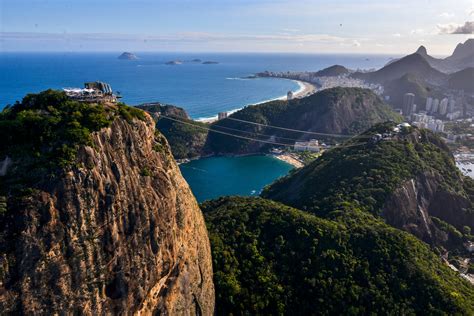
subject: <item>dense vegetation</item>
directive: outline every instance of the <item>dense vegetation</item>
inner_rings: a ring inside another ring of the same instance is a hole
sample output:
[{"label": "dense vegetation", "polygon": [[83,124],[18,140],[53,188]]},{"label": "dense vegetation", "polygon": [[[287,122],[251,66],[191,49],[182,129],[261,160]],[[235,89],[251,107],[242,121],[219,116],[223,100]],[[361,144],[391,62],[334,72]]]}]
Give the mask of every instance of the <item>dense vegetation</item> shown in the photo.
[{"label": "dense vegetation", "polygon": [[343,202],[353,202],[357,203],[373,214],[378,215],[388,195],[394,191],[404,181],[423,172],[438,172],[443,176],[445,189],[454,192],[464,194],[463,182],[458,181],[461,176],[455,165],[449,150],[439,137],[427,130],[414,129],[405,135],[399,134],[390,139],[379,141],[374,141],[370,138],[377,133],[391,133],[394,125],[388,123],[378,125],[345,145],[325,152],[321,157],[308,166],[294,174],[277,182],[267,189],[264,195],[284,201],[302,209],[310,209],[316,213],[323,214],[331,210],[337,204]]},{"label": "dense vegetation", "polygon": [[[438,202],[426,202],[427,213],[433,212],[460,232],[465,224],[472,227],[474,220],[474,181],[461,175],[449,150],[441,139],[429,131],[412,128],[403,130],[399,133],[393,132],[394,125],[390,123],[378,125],[339,148],[327,151],[306,167],[278,181],[265,189],[262,196],[308,211],[323,217],[330,218],[334,209],[345,203],[350,203],[367,212],[377,216],[384,216],[386,203],[396,190],[402,187],[408,180],[427,179],[428,190],[435,190],[420,193],[423,199],[435,199],[439,197]],[[463,241],[453,229],[448,229],[438,221],[428,219],[428,225],[436,225],[428,233],[423,225],[409,228],[421,238],[426,232],[431,236],[427,242],[451,248],[463,248],[462,242],[471,235],[465,235]],[[400,214],[396,215],[392,223],[399,228],[395,223],[418,222],[414,218],[420,214],[408,215],[399,210]],[[385,134],[390,136],[382,140],[374,140],[374,134]],[[431,235],[433,229],[446,232],[448,236]],[[407,201],[400,201],[401,205]]]},{"label": "dense vegetation", "polygon": [[56,170],[70,167],[74,165],[78,149],[82,145],[88,145],[91,141],[91,133],[99,130],[110,125],[116,116],[120,116],[130,122],[135,118],[144,119],[143,111],[120,104],[111,106],[107,105],[84,103],[70,100],[62,91],[48,90],[37,94],[30,94],[24,97],[22,101],[5,108],[0,114],[0,161],[8,157],[14,162],[0,183],[0,195],[19,190],[24,190],[43,180],[52,180]]},{"label": "dense vegetation", "polygon": [[[420,241],[408,234],[392,228],[348,203],[340,208],[340,216],[334,221],[325,220],[269,200],[234,197],[205,202],[202,207],[207,222],[212,248],[217,315],[290,314],[294,315],[363,314],[471,314],[474,310],[474,288],[457,276]],[[342,216],[346,213],[352,216]]]},{"label": "dense vegetation", "polygon": [[[230,119],[223,119],[211,125],[213,129],[229,132],[246,137],[284,144],[293,145],[295,140],[317,138],[329,141],[335,137],[309,134],[254,125],[232,119],[236,119],[268,125],[313,132],[332,134],[350,134],[359,133],[377,123],[393,120],[397,121],[402,119],[379,99],[374,93],[369,90],[357,88],[334,88],[324,90],[305,98],[288,101],[275,101],[247,107],[233,114]],[[264,151],[273,145],[237,138],[215,133],[210,133],[208,139],[209,151],[220,153],[242,153]]]},{"label": "dense vegetation", "polygon": [[209,125],[207,124],[191,120],[185,111],[181,108],[169,105],[163,105],[159,103],[139,105],[139,108],[156,115],[157,123],[157,128],[167,139],[170,145],[174,158],[177,159],[194,158],[202,155],[207,139]]}]

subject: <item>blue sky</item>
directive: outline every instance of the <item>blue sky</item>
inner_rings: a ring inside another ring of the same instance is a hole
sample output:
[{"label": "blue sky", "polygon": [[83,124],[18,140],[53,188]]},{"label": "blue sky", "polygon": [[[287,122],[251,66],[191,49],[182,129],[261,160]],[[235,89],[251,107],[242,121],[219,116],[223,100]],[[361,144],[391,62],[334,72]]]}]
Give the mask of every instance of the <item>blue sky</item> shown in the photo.
[{"label": "blue sky", "polygon": [[192,0],[136,0],[132,1],[86,0],[75,1],[67,0],[0,0],[0,51],[193,51],[260,52],[343,53],[409,53],[424,44],[433,55],[448,55],[456,44],[469,38],[473,34],[449,34],[459,26],[474,19],[474,0],[400,0],[396,1],[372,0],[334,0],[330,1],[310,0]]}]

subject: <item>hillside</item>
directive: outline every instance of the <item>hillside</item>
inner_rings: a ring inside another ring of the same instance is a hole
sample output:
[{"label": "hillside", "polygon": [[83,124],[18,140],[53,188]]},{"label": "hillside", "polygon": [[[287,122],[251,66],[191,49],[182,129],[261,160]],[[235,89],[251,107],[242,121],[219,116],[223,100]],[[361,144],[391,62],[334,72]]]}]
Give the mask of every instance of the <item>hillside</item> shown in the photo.
[{"label": "hillside", "polygon": [[470,67],[449,75],[448,83],[448,87],[452,89],[463,90],[466,92],[470,93],[474,92],[474,67]]},{"label": "hillside", "polygon": [[[331,212],[337,207],[346,203],[354,203],[367,212],[385,219],[388,224],[407,231],[433,245],[451,249],[456,248],[462,251],[462,242],[471,237],[470,232],[474,230],[474,181],[461,175],[448,148],[441,139],[427,130],[420,130],[413,128],[394,133],[392,124],[380,124],[347,145],[353,145],[327,151],[318,159],[309,165],[272,185],[263,192],[262,196],[305,210],[324,217],[332,217]],[[372,136],[378,133],[387,133],[393,135],[381,141],[372,140]]]},{"label": "hillside", "polygon": [[204,153],[208,132],[209,125],[201,122],[193,121],[183,109],[172,105],[165,105],[158,103],[150,103],[137,106],[139,108],[150,113],[154,117],[157,122],[156,128],[165,136],[169,143],[175,159],[186,159],[198,157]]},{"label": "hillside", "polygon": [[446,79],[446,75],[430,66],[430,64],[419,54],[415,53],[390,63],[384,67],[374,72],[364,73],[357,73],[353,74],[354,77],[365,80],[370,82],[374,82],[383,84],[390,81],[401,78],[403,76],[410,73],[422,79],[431,84],[441,85]]},{"label": "hillside", "polygon": [[387,102],[396,108],[402,108],[403,102],[403,98],[406,93],[411,93],[415,94],[415,103],[418,107],[418,109],[423,109],[426,102],[426,98],[432,94],[432,90],[430,86],[423,80],[410,73],[405,75],[398,79],[395,79],[386,83],[384,86],[384,95],[390,96],[390,100]]},{"label": "hillside", "polygon": [[[242,136],[286,144],[293,145],[294,140],[302,140],[312,138],[325,138],[319,135],[307,134],[246,123],[234,119],[253,122],[261,124],[312,132],[332,134],[351,134],[360,132],[377,123],[392,120],[400,120],[399,116],[390,110],[388,106],[381,101],[379,97],[369,90],[357,88],[333,88],[324,90],[305,98],[288,101],[275,101],[247,107],[233,114],[227,119],[221,120],[211,125],[213,129],[224,131],[231,131]],[[216,153],[247,153],[264,151],[273,146],[249,140],[239,139],[216,133],[211,133],[208,137],[206,150]]]},{"label": "hillside", "polygon": [[314,76],[323,77],[338,76],[342,75],[349,74],[349,70],[345,67],[340,65],[334,65],[319,71],[314,74]]},{"label": "hillside", "polygon": [[352,215],[349,219],[339,217],[336,221],[326,220],[272,201],[256,198],[245,198],[229,197],[207,202],[202,205],[210,236],[213,256],[214,278],[216,289],[216,314],[221,315],[378,315],[395,314],[399,315],[432,314],[472,314],[474,310],[474,288],[448,268],[426,245],[410,235],[390,227],[350,205],[346,205]]},{"label": "hillside", "polygon": [[27,315],[78,314],[196,314],[213,315],[214,295],[210,248],[204,220],[195,199],[172,157],[166,140],[154,127],[155,123],[145,112],[122,104],[87,104],[69,100],[63,92],[49,90],[38,94],[27,95],[21,102],[0,112],[0,162],[3,168],[0,178],[0,306],[1,314]]}]

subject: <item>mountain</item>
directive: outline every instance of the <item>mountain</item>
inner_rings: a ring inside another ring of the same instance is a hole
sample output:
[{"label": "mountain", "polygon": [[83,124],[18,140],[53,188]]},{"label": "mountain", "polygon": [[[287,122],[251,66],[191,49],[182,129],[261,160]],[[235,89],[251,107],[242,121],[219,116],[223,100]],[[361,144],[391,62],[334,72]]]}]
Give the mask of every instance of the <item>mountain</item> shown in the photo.
[{"label": "mountain", "polygon": [[451,73],[456,72],[469,67],[474,67],[474,39],[467,39],[466,42],[458,44],[453,53],[453,54],[443,59],[439,58],[435,58],[429,55],[428,54],[426,49],[423,45],[415,52],[423,57],[432,67],[442,72],[447,73]]},{"label": "mountain", "polygon": [[214,295],[210,247],[204,220],[197,203],[171,155],[166,139],[155,128],[155,122],[143,111],[120,104],[88,104],[69,100],[63,92],[49,90],[38,94],[27,95],[23,101],[5,109],[0,115],[0,162],[7,171],[0,176],[0,248],[0,310],[5,314],[194,314],[213,315]]},{"label": "mountain", "polygon": [[[333,210],[348,202],[354,204],[368,213],[382,218],[390,225],[409,232],[433,246],[464,252],[463,242],[472,237],[469,232],[474,230],[474,181],[460,173],[448,148],[440,138],[427,130],[414,128],[403,128],[399,131],[394,131],[394,124],[387,123],[378,125],[345,145],[325,152],[314,162],[270,186],[262,193],[263,197],[269,198],[323,217],[331,218]],[[385,138],[380,139],[380,135],[385,134]]]},{"label": "mountain", "polygon": [[346,212],[339,208],[340,215],[330,220],[321,218],[276,202],[259,198],[226,197],[203,203],[202,208],[206,219],[212,246],[217,315],[386,315],[449,314],[471,315],[474,310],[474,288],[449,268],[424,244],[409,234],[390,227],[374,217],[362,211],[354,204],[345,204]]},{"label": "mountain", "polygon": [[458,60],[456,61],[470,62],[470,63],[474,62],[474,39],[472,38],[467,40],[463,43],[459,43],[456,47],[452,55],[446,58],[446,59],[450,61],[453,61]]},{"label": "mountain", "polygon": [[151,113],[157,122],[157,128],[167,139],[170,144],[173,155],[175,159],[185,159],[194,158],[202,155],[207,141],[209,125],[205,123],[194,121],[189,117],[185,110],[179,107],[157,103],[147,103],[136,107]]},{"label": "mountain", "polygon": [[[336,137],[341,134],[351,134],[360,132],[377,123],[392,120],[399,120],[400,118],[370,90],[357,88],[333,88],[320,91],[313,95],[300,99],[296,99],[289,101],[274,101],[263,104],[248,106],[227,118],[216,122],[211,125],[212,129],[224,132],[236,134],[246,138],[260,139],[266,142],[276,142],[292,146],[295,140],[303,140],[313,138],[325,138]],[[214,153],[248,153],[265,151],[274,145],[244,139],[240,139],[217,133],[209,133],[206,149]],[[301,130],[309,132],[331,134],[324,136],[279,129],[263,126],[270,125],[288,129]],[[249,124],[243,121],[255,122],[262,125]]]},{"label": "mountain", "polygon": [[125,60],[138,60],[138,57],[134,54],[129,52],[126,52],[122,53],[119,57],[118,55],[118,59]]},{"label": "mountain", "polygon": [[314,74],[314,76],[323,77],[338,76],[342,75],[349,74],[350,71],[346,68],[344,66],[338,65],[334,65],[319,71]]},{"label": "mountain", "polygon": [[470,93],[474,92],[474,67],[470,67],[449,75],[448,83],[448,87],[454,89],[460,90],[464,90],[466,92],[470,92]]},{"label": "mountain", "polygon": [[446,75],[432,67],[424,57],[417,53],[414,53],[392,62],[380,69],[374,72],[362,73],[357,73],[353,74],[354,77],[368,81],[383,84],[390,81],[401,78],[401,77],[410,73],[422,79],[431,84],[441,85],[446,79]]},{"label": "mountain", "polygon": [[384,84],[384,96],[390,96],[390,100],[386,101],[396,108],[402,108],[403,102],[403,98],[406,93],[411,93],[415,94],[415,103],[418,109],[424,108],[426,101],[427,97],[433,94],[432,87],[423,80],[410,73],[405,75],[400,78],[392,80]]}]

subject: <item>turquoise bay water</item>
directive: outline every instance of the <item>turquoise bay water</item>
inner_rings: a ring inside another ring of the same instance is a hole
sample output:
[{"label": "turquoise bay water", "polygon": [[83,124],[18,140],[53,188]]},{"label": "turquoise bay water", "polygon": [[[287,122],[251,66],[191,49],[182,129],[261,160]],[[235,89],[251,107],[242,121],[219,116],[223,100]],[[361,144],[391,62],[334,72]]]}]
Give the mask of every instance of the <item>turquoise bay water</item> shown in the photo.
[{"label": "turquoise bay water", "polygon": [[214,157],[195,160],[185,164],[180,165],[181,172],[189,184],[194,194],[199,202],[206,200],[228,195],[253,196],[258,196],[263,188],[278,178],[287,174],[294,167],[271,156],[258,156],[228,157]]}]

